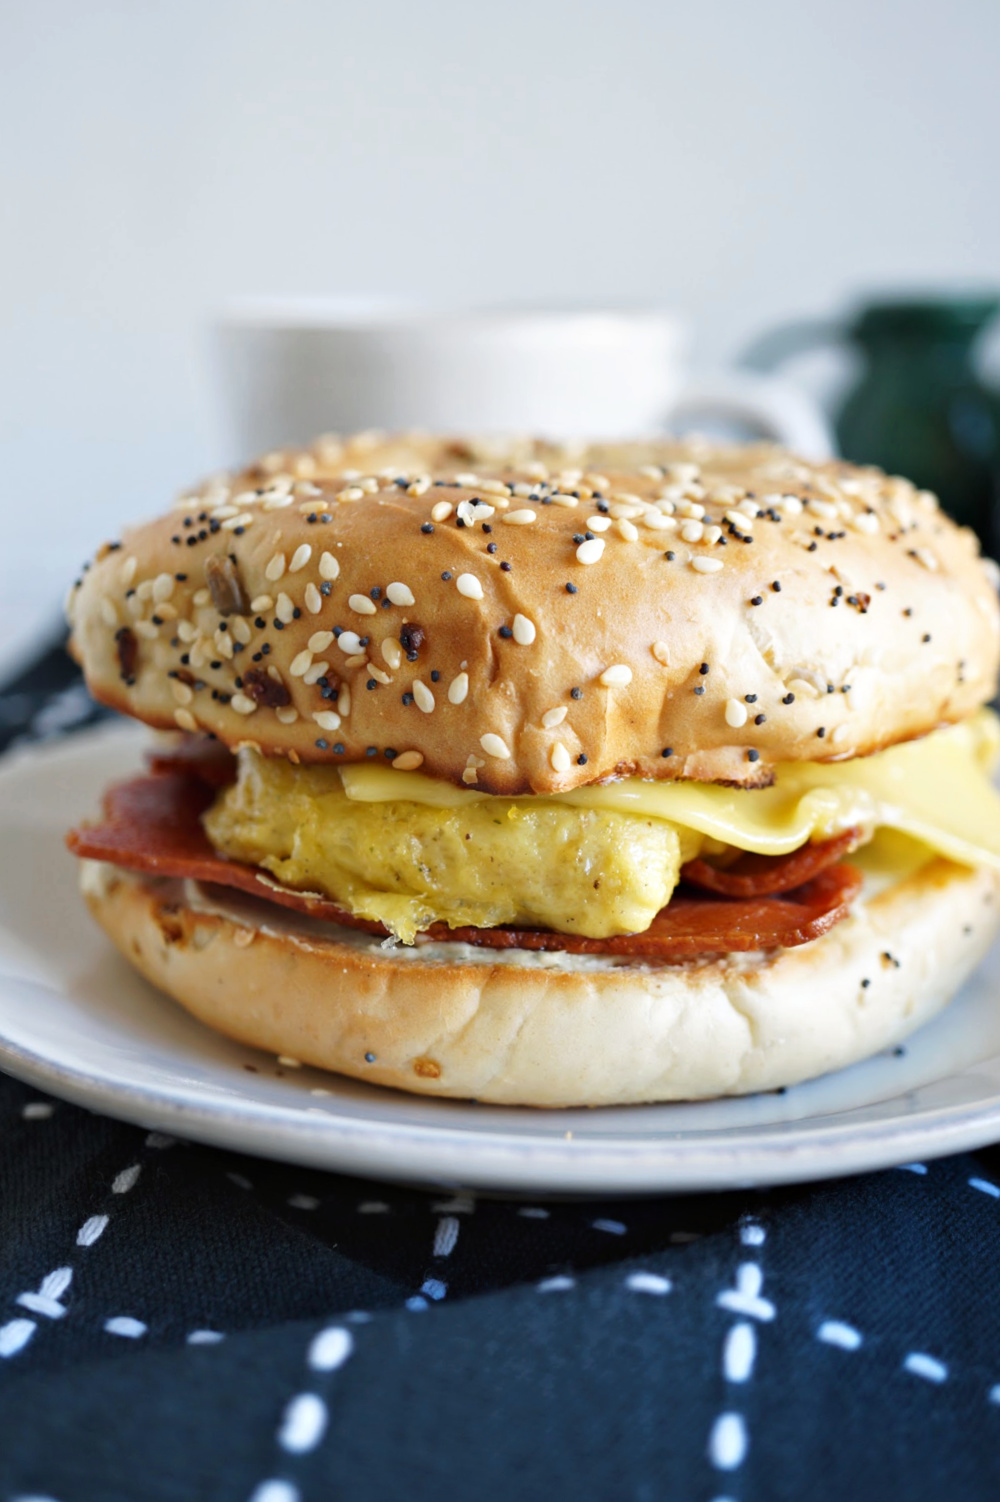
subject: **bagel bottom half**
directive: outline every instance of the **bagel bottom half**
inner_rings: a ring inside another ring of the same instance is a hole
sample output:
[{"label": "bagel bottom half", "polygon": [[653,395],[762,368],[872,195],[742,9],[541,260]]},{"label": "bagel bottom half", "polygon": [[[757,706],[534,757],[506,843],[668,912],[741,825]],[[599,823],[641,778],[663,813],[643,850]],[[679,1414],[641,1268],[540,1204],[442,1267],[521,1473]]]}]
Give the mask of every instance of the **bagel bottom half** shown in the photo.
[{"label": "bagel bottom half", "polygon": [[935,860],[866,901],[822,938],[794,949],[667,965],[602,956],[477,949],[461,943],[389,948],[368,935],[280,912],[272,905],[179,881],[150,878],[113,866],[83,862],[82,890],[97,921],[135,968],[199,1019],[242,1043],[377,1084],[419,1093],[543,1107],[593,1106],[703,1098],[775,1089],[851,1064],[897,1042],[941,1009],[986,952],[1000,919],[1000,874]]}]

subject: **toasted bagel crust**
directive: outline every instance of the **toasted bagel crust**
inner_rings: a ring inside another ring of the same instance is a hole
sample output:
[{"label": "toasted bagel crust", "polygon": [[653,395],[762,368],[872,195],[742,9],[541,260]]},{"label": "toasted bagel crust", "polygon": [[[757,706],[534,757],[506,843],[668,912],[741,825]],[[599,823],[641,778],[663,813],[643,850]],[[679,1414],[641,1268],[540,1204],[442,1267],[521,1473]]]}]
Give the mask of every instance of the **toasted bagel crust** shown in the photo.
[{"label": "toasted bagel crust", "polygon": [[496,793],[553,792],[620,775],[762,783],[777,761],[855,757],[965,717],[994,692],[1000,636],[996,591],[975,539],[906,482],[842,463],[813,466],[769,447],[721,450],[697,445],[596,445],[573,455],[532,442],[486,449],[445,440],[357,440],[270,456],[242,474],[214,479],[182,499],[165,517],[125,533],[122,543],[103,549],[71,597],[72,647],[97,698],[154,726],[209,730],[231,747],[245,742],[304,761],[355,761],[372,754]]},{"label": "toasted bagel crust", "polygon": [[432,945],[400,955],[345,930],[291,922],[264,903],[219,901],[197,890],[91,862],[83,862],[82,889],[97,921],[137,970],[203,1021],[238,1041],[378,1084],[421,1093],[545,1107],[598,1106],[741,1094],[793,1084],[861,1059],[903,1038],[941,1008],[987,951],[1000,917],[1000,875],[936,860],[857,909],[826,936],[798,949],[675,966],[617,963],[588,956],[484,955],[461,945]]}]

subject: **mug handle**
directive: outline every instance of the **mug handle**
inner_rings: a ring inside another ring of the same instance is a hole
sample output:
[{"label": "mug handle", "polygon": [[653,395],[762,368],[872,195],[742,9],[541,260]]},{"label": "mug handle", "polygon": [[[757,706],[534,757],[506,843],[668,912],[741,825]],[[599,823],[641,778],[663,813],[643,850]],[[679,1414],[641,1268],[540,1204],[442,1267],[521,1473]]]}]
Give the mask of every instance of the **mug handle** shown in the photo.
[{"label": "mug handle", "polygon": [[778,325],[759,336],[744,349],[738,360],[739,367],[758,372],[768,373],[787,360],[816,348],[844,342],[845,331],[842,325],[830,320],[815,320],[801,319]]},{"label": "mug handle", "polygon": [[668,416],[669,425],[676,426],[679,419],[689,428],[708,418],[721,418],[755,428],[763,439],[779,443],[807,460],[822,461],[834,456],[835,450],[831,426],[815,401],[799,387],[775,377],[753,371],[729,371],[685,386]]}]

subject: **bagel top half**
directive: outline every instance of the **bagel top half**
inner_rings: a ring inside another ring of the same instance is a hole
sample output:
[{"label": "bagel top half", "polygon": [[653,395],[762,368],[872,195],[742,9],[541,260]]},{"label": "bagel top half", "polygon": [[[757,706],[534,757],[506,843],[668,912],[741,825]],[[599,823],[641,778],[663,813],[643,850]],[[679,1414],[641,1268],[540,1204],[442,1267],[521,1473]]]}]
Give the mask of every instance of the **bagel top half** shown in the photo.
[{"label": "bagel top half", "polygon": [[976,539],[909,482],[840,462],[812,465],[772,447],[714,448],[700,443],[595,445],[568,452],[540,442],[476,445],[461,440],[364,437],[269,455],[241,473],[215,477],[183,495],[167,514],[104,546],[70,594],[71,646],[97,698],[156,727],[210,732],[231,748],[247,744],[303,762],[351,762],[375,757],[452,782],[502,794],[551,793],[621,775],[764,784],[779,761],[853,758],[966,717],[995,691],[1000,636],[994,565],[981,557]]}]

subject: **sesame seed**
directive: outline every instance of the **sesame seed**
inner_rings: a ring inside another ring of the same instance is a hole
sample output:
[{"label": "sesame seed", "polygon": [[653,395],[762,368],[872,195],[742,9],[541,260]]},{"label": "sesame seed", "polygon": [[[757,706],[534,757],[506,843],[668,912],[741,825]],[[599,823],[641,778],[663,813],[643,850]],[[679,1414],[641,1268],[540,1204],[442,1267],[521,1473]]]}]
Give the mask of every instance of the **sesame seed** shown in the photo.
[{"label": "sesame seed", "polygon": [[[678,525],[675,517],[658,509],[653,508],[644,512],[641,519],[642,525],[648,529],[661,531],[674,530]],[[623,536],[627,535],[624,530],[624,523],[628,520],[623,517],[618,527]]]},{"label": "sesame seed", "polygon": [[279,593],[275,609],[275,614],[278,622],[282,625],[290,624],[295,617],[295,606],[288,595],[283,592]]},{"label": "sesame seed", "polygon": [[454,508],[453,504],[445,499],[436,503],[431,510],[431,517],[434,522],[444,522],[453,514]]},{"label": "sesame seed", "polygon": [[722,560],[715,558],[701,556],[690,559],[692,570],[705,574],[718,572],[723,569],[724,565]]},{"label": "sesame seed", "polygon": [[536,640],[536,628],[533,622],[522,614],[516,614],[513,623],[513,636],[515,641],[522,645],[530,645]]},{"label": "sesame seed", "polygon": [[780,581],[774,580],[771,584],[772,591],[776,593],[781,592],[782,587]]},{"label": "sesame seed", "polygon": [[346,654],[352,656],[362,652],[360,637],[355,633],[351,631],[342,631],[337,638],[338,647]]},{"label": "sesame seed", "polygon": [[314,713],[312,717],[315,722],[321,728],[327,730],[335,730],[339,728],[341,723],[341,718],[339,714],[333,711],[327,710]]},{"label": "sesame seed", "polygon": [[782,698],[781,702],[785,705],[791,705],[795,700],[795,693],[789,692]]},{"label": "sesame seed", "polygon": [[757,595],[751,598],[750,603],[753,607],[759,606],[763,603],[763,599],[761,595]]},{"label": "sesame seed", "polygon": [[579,687],[573,687],[570,691],[571,698],[575,700],[579,700],[583,698],[583,690]]},{"label": "sesame seed", "polygon": [[390,669],[394,671],[398,670],[402,661],[402,649],[399,643],[393,638],[387,638],[382,643],[380,648],[383,658]]},{"label": "sesame seed", "polygon": [[602,514],[593,516],[587,518],[587,527],[596,533],[603,533],[610,529],[612,523],[611,518]]},{"label": "sesame seed", "polygon": [[375,603],[366,595],[356,593],[349,596],[347,604],[354,613],[364,615],[373,615],[377,613]]},{"label": "sesame seed", "polygon": [[509,759],[511,754],[506,744],[499,735],[489,732],[480,737],[480,744],[483,750],[491,757],[502,760]]},{"label": "sesame seed", "polygon": [[747,751],[747,760],[751,762],[758,762],[760,753],[755,749],[751,749]]},{"label": "sesame seed", "polygon": [[617,521],[616,526],[618,532],[622,539],[629,542],[634,542],[638,540],[639,534],[637,529],[633,523],[628,519],[622,518]]},{"label": "sesame seed", "polygon": [[766,715],[763,713],[759,713],[754,718],[754,724],[758,726],[766,722]]},{"label": "sesame seed", "polygon": [[725,708],[725,715],[726,723],[732,728],[740,728],[747,723],[748,713],[744,705],[738,699],[732,698],[727,701]]},{"label": "sesame seed", "polygon": [[665,759],[672,757],[674,753],[672,747],[664,747],[661,752],[661,757]]},{"label": "sesame seed", "polygon": [[502,521],[509,524],[518,525],[529,525],[533,523],[537,520],[537,515],[535,511],[529,508],[523,508],[512,511],[509,511],[502,516]]},{"label": "sesame seed", "polygon": [[324,551],[319,559],[318,570],[321,577],[325,580],[330,581],[334,580],[339,576],[340,570],[339,560],[329,551]]},{"label": "sesame seed", "polygon": [[570,582],[565,583],[565,589],[567,593],[574,594],[578,592],[577,586]]},{"label": "sesame seed", "polygon": [[433,524],[428,522],[421,525],[421,532],[424,534],[431,534],[435,531]]},{"label": "sesame seed", "polygon": [[703,523],[699,520],[686,520],[680,528],[680,536],[685,542],[692,543],[696,543],[702,540],[704,532],[704,528]]},{"label": "sesame seed", "polygon": [[[392,765],[395,769],[405,771],[415,770],[423,764],[424,758],[422,753],[412,750],[401,753],[393,759]],[[365,1059],[369,1062],[374,1061],[375,1055],[367,1054]]]},{"label": "sesame seed", "polygon": [[456,581],[456,586],[459,593],[468,598],[479,600],[485,596],[480,582],[477,577],[469,573],[464,573],[459,575]]},{"label": "sesame seed", "polygon": [[308,641],[308,648],[313,653],[319,654],[326,650],[334,641],[334,636],[332,631],[326,630],[315,632]]},{"label": "sesame seed", "polygon": [[599,682],[606,687],[625,686],[631,682],[633,676],[631,667],[626,664],[614,664],[605,669],[599,677]]},{"label": "sesame seed", "polygon": [[309,686],[319,683],[323,680],[330,666],[329,662],[325,660],[320,660],[313,663],[303,675],[303,682]]},{"label": "sesame seed", "polygon": [[275,709],[275,715],[282,724],[289,725],[295,723],[299,717],[299,712],[293,706],[286,706]]},{"label": "sesame seed", "polygon": [[292,677],[302,677],[312,665],[313,659],[313,653],[307,649],[299,652],[293,659],[290,665],[289,671]]},{"label": "sesame seed", "polygon": [[395,606],[414,606],[415,598],[407,585],[399,582],[394,582],[387,585],[386,596]]},{"label": "sesame seed", "polygon": [[254,700],[242,693],[235,693],[231,700],[231,708],[241,715],[247,716],[255,712],[258,706]]},{"label": "sesame seed", "polygon": [[277,553],[271,557],[265,568],[265,577],[271,582],[275,582],[281,579],[285,572],[286,568],[286,556],[282,553]]},{"label": "sesame seed", "polygon": [[605,547],[605,541],[600,538],[592,538],[581,541],[576,550],[576,558],[581,564],[588,565],[598,562],[602,557]]},{"label": "sesame seed", "polygon": [[547,729],[555,728],[563,722],[569,712],[567,706],[557,706],[545,712],[541,718],[541,725]]},{"label": "sesame seed", "polygon": [[675,552],[669,550],[665,552],[664,556],[667,561],[674,561],[676,557]]},{"label": "sesame seed", "polygon": [[581,753],[577,758],[577,764],[581,766],[586,765],[588,761],[586,754]]},{"label": "sesame seed", "polygon": [[303,543],[296,550],[292,557],[289,567],[289,572],[294,573],[298,572],[305,568],[312,556],[312,549],[311,545],[307,543]]},{"label": "sesame seed", "polygon": [[311,615],[318,615],[323,608],[323,597],[311,580],[306,586],[306,608]]},{"label": "sesame seed", "polygon": [[174,718],[175,722],[181,729],[191,733],[197,732],[198,727],[194,715],[188,710],[184,708],[177,708],[174,713]]},{"label": "sesame seed", "polygon": [[826,733],[825,727],[819,727],[816,732],[817,737],[821,739],[825,737]]},{"label": "sesame seed", "polygon": [[549,757],[550,763],[554,771],[561,774],[569,770],[571,763],[571,757],[566,747],[560,742],[554,742],[550,750]]},{"label": "sesame seed", "polygon": [[450,703],[457,705],[463,703],[467,696],[469,687],[469,680],[467,672],[460,672],[452,681],[448,689],[448,698]]},{"label": "sesame seed", "polygon": [[500,569],[505,572],[511,572],[511,564],[506,561],[501,561],[500,565]]},{"label": "sesame seed", "polygon": [[661,639],[653,643],[650,650],[655,660],[664,666],[670,666],[670,651],[669,644]]},{"label": "sesame seed", "polygon": [[417,706],[423,713],[430,714],[435,708],[435,698],[432,692],[421,680],[417,679],[413,684],[413,695]]},{"label": "sesame seed", "polygon": [[502,625],[499,629],[498,634],[505,639],[510,639],[513,635],[512,629],[506,625]]}]

